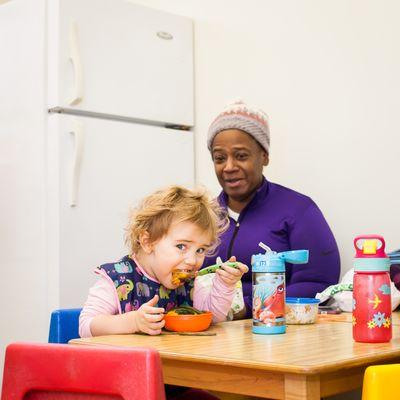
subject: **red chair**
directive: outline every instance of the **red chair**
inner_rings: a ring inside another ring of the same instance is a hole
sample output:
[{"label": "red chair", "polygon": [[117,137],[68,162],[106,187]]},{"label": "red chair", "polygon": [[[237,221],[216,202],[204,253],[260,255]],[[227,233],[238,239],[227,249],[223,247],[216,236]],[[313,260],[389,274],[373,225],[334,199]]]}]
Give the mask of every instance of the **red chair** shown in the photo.
[{"label": "red chair", "polygon": [[78,346],[58,344],[15,343],[9,345],[6,350],[1,400],[87,400],[92,399],[101,400],[165,400],[165,396],[160,357],[156,350],[148,348],[122,348]]}]

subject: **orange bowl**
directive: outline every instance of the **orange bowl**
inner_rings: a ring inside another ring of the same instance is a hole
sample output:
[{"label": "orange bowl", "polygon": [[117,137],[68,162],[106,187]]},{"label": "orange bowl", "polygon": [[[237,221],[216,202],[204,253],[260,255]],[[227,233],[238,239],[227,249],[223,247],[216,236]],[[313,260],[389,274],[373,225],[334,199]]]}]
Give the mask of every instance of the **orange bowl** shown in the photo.
[{"label": "orange bowl", "polygon": [[204,312],[206,313],[191,315],[170,315],[166,314],[164,317],[165,323],[165,329],[170,331],[183,332],[197,332],[206,330],[210,326],[212,319],[212,312]]}]

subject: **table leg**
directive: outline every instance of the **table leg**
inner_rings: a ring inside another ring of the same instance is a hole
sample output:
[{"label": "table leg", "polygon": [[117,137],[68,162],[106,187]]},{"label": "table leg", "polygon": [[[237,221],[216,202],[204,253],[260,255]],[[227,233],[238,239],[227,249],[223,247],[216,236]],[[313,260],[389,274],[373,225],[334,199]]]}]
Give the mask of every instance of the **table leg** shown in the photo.
[{"label": "table leg", "polygon": [[320,400],[320,376],[310,376],[294,374],[285,374],[285,400]]}]

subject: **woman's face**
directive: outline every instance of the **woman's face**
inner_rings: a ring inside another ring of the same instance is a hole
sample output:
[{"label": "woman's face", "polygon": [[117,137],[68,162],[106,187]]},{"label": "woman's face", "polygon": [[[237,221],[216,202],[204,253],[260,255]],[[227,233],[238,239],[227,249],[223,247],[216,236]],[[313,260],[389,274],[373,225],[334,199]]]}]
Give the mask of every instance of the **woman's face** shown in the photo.
[{"label": "woman's face", "polygon": [[[254,193],[261,183],[263,176],[263,166],[268,165],[269,158],[265,150],[249,135],[241,130],[233,129],[229,129],[221,132],[216,135],[212,144],[212,157],[216,174],[220,184],[229,197],[231,207],[231,201],[236,204],[236,208],[242,208],[234,211],[240,211],[251,199]],[[238,207],[241,203],[242,207]]]}]

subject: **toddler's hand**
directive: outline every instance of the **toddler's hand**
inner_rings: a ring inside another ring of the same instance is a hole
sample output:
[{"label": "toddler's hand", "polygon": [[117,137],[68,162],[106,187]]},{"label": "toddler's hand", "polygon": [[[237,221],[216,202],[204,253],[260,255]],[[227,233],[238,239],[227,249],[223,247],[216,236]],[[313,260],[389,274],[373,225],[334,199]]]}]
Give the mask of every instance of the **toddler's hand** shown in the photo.
[{"label": "toddler's hand", "polygon": [[238,281],[240,280],[244,273],[248,272],[248,267],[244,264],[236,261],[236,257],[232,256],[227,262],[237,262],[237,268],[230,267],[224,264],[216,271],[220,278],[226,285],[231,286],[235,286]]},{"label": "toddler's hand", "polygon": [[163,321],[165,309],[160,307],[155,307],[159,299],[159,295],[155,295],[151,300],[141,306],[138,310],[134,312],[136,317],[136,326],[138,331],[152,335],[157,335],[161,333],[161,329],[166,325],[164,319]]}]

